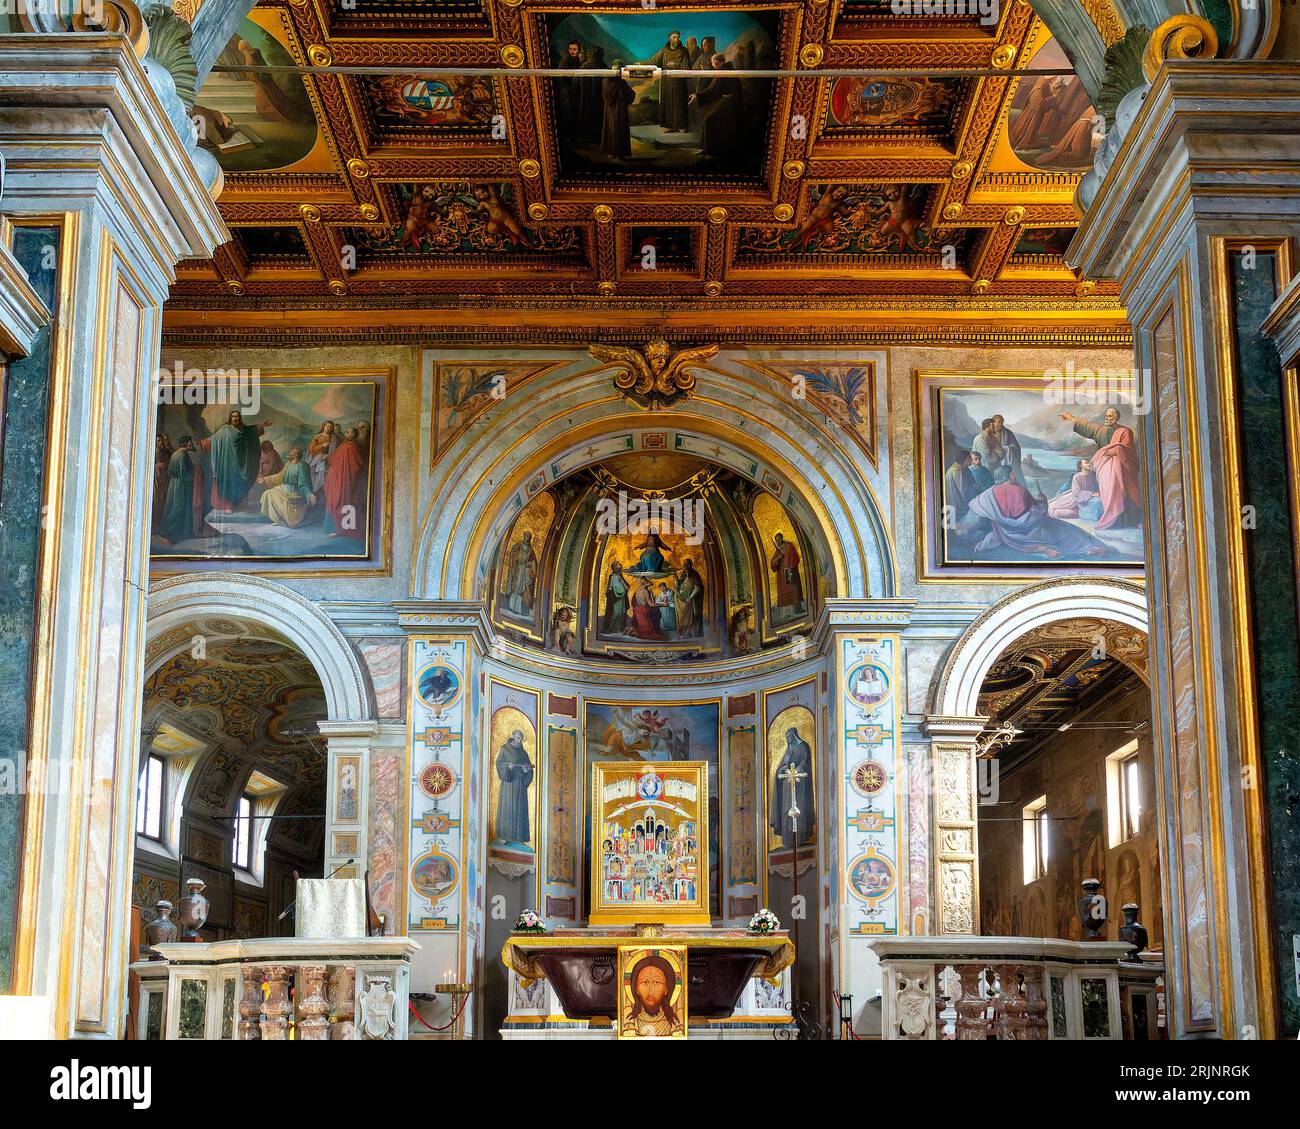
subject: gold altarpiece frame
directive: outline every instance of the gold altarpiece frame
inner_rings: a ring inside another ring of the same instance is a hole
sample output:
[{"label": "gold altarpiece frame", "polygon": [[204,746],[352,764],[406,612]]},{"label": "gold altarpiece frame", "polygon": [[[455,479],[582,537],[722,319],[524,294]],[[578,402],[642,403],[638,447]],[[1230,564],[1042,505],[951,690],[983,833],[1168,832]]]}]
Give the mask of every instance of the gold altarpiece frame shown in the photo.
[{"label": "gold altarpiece frame", "polygon": [[642,924],[709,925],[708,764],[702,761],[655,763],[628,761],[592,765],[592,845],[589,877],[591,894],[590,925]]}]

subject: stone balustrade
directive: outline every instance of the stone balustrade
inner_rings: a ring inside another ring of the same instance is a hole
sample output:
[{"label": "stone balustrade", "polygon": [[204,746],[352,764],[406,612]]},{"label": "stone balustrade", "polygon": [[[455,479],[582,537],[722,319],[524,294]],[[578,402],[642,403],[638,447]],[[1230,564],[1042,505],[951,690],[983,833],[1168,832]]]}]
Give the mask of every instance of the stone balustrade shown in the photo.
[{"label": "stone balustrade", "polygon": [[1163,1036],[1157,1021],[1159,983],[1164,971],[1161,954],[1146,953],[1131,961],[1132,946],[1125,943],[1068,941],[1059,939],[942,935],[878,939],[870,945],[880,961],[882,977],[882,1039],[928,1040],[1156,1039]]},{"label": "stone balustrade", "polygon": [[408,937],[358,937],[354,938],[271,938],[203,943],[167,943],[153,947],[162,959],[140,961],[131,966],[141,983],[138,1038],[160,1040],[226,1039],[235,1040],[402,1040],[408,1037],[409,960],[420,946]]}]

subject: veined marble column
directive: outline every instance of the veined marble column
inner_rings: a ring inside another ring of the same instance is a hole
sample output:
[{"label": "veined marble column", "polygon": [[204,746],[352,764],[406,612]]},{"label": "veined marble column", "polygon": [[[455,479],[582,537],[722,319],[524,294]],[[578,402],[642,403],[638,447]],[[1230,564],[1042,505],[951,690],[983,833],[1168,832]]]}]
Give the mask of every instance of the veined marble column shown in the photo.
[{"label": "veined marble column", "polygon": [[1295,1037],[1300,1015],[1291,958],[1291,936],[1300,932],[1300,839],[1300,768],[1294,745],[1300,726],[1300,644],[1297,640],[1295,481],[1287,476],[1296,463],[1295,374],[1285,374],[1260,328],[1291,275],[1294,240],[1300,236],[1300,67],[1292,62],[1166,60],[1086,213],[1067,258],[1087,276],[1118,279],[1134,330],[1136,363],[1143,399],[1136,424],[1144,476],[1151,617],[1151,669],[1172,1032],[1177,1036]]},{"label": "veined marble column", "polygon": [[[48,293],[58,327],[25,391],[26,428],[6,450],[4,569],[9,577],[28,585],[33,668],[6,700],[6,709],[31,708],[21,773],[26,786],[24,840],[3,821],[4,885],[12,885],[11,861],[21,857],[16,935],[9,975],[10,991],[51,997],[52,1034],[118,1037],[123,1021],[147,575],[153,436],[151,382],[157,359],[162,308],[179,259],[207,256],[228,234],[133,44],[119,34],[0,34],[0,145],[9,166],[2,207],[12,225],[11,240],[38,293]],[[10,457],[37,460],[23,499],[9,497]]]}]

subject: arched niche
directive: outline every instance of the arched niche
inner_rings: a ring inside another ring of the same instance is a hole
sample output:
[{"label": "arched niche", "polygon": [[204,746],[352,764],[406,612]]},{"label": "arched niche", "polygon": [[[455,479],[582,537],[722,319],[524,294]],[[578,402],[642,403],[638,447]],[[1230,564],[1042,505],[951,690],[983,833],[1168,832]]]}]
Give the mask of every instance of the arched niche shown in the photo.
[{"label": "arched niche", "polygon": [[896,594],[898,583],[895,555],[883,511],[857,460],[789,408],[781,387],[719,373],[700,380],[695,395],[663,413],[634,410],[613,388],[608,368],[598,366],[580,374],[561,369],[529,385],[528,395],[507,396],[460,436],[440,460],[437,492],[426,509],[417,544],[412,583],[416,599],[482,599],[495,551],[514,517],[538,491],[614,454],[644,450],[686,451],[704,455],[775,495],[825,546],[836,596],[878,599]]}]

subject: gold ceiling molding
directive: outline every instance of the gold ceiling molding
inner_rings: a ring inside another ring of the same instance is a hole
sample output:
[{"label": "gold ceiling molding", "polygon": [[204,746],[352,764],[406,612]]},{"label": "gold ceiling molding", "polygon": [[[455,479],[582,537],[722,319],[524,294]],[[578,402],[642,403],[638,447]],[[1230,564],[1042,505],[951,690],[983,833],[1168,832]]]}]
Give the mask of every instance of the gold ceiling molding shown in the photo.
[{"label": "gold ceiling molding", "polygon": [[590,345],[588,351],[595,360],[619,366],[614,375],[614,385],[628,400],[651,410],[661,410],[692,395],[696,382],[695,376],[690,367],[711,359],[719,350],[718,344],[682,348],[674,353],[664,338],[656,338],[647,343],[640,351],[625,346]]},{"label": "gold ceiling molding", "polygon": [[1189,14],[1179,14],[1171,17],[1160,24],[1153,32],[1143,55],[1143,70],[1148,81],[1153,81],[1165,59],[1207,59],[1217,56],[1219,46],[1216,32],[1211,24],[1202,17]]}]

